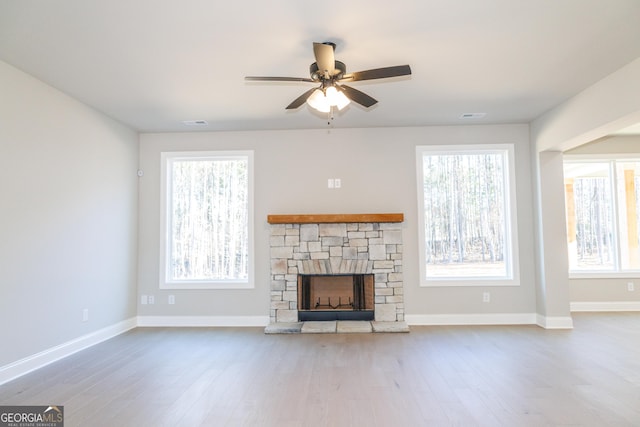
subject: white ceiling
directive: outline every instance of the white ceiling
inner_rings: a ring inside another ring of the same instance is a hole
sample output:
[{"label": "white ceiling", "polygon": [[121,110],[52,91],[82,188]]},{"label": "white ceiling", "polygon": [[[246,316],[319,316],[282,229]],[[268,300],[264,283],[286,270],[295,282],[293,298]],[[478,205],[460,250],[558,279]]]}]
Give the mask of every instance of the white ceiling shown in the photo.
[{"label": "white ceiling", "polygon": [[[351,84],[380,101],[368,110],[353,104],[335,116],[333,127],[362,127],[527,122],[640,56],[640,0],[423,0],[312,2],[298,0],[244,1],[192,0],[0,0],[0,59],[24,71],[139,131],[225,130],[319,128],[327,126],[326,116],[313,113],[306,105],[295,111],[284,111],[287,104],[311,87],[309,83],[260,83],[243,81],[246,75],[309,77],[313,41],[335,41],[337,59],[346,63],[348,72],[410,63],[413,76]],[[209,125],[200,129],[183,125],[184,120],[207,120]],[[483,119],[460,119],[462,113],[487,113]]]}]

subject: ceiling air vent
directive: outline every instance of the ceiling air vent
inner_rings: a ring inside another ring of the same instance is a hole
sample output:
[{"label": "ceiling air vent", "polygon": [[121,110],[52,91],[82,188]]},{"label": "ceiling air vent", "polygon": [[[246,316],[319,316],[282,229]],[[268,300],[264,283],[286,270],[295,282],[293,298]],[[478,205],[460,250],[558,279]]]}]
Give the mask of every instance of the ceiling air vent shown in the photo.
[{"label": "ceiling air vent", "polygon": [[486,113],[463,113],[460,117],[460,119],[479,119],[485,117]]},{"label": "ceiling air vent", "polygon": [[188,120],[181,122],[185,125],[190,126],[204,126],[208,125],[208,122],[205,120]]}]

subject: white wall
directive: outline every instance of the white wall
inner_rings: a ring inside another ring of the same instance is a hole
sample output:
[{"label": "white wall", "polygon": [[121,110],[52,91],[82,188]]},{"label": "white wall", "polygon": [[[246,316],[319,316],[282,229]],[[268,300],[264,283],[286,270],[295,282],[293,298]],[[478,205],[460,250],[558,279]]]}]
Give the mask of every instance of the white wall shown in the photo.
[{"label": "white wall", "polygon": [[[0,217],[0,367],[86,335],[135,316],[137,212],[137,134],[125,127],[1,61],[0,64]],[[89,320],[82,323],[82,311],[89,308]]]},{"label": "white wall", "polygon": [[[156,305],[138,305],[139,315],[144,316],[269,316],[269,229],[266,220],[268,214],[321,213],[365,213],[398,212],[405,214],[404,231],[404,272],[406,313],[408,317],[509,313],[536,313],[532,201],[528,130],[527,125],[507,125],[503,126],[479,126],[282,131],[142,134],[140,140],[140,164],[145,173],[140,183],[139,295],[155,295]],[[418,232],[415,146],[431,144],[515,143],[521,285],[517,287],[492,287],[492,303],[482,303],[483,287],[424,288],[418,287]],[[225,150],[230,149],[255,150],[255,170],[256,288],[249,290],[195,290],[171,291],[159,290],[159,231],[160,153],[164,151]],[[342,189],[327,190],[327,178],[342,178]],[[167,305],[168,294],[176,294],[176,305]]]}]

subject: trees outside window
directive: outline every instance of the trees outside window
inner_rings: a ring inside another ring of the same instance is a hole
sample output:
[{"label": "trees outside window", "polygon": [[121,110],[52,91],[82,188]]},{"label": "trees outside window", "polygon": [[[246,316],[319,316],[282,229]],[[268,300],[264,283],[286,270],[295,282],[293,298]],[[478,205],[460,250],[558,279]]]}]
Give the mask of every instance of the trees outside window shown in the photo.
[{"label": "trees outside window", "polygon": [[632,159],[588,159],[567,157],[564,164],[567,235],[570,271],[576,273],[622,273],[631,271],[640,272],[640,262],[638,224],[640,220],[640,161]]},{"label": "trees outside window", "polygon": [[509,179],[512,174],[512,146],[495,146],[457,146],[453,147],[433,146],[418,147],[418,177],[421,241],[421,263],[423,284],[460,284],[469,285],[470,280],[485,285],[488,279],[505,284],[514,284],[514,246],[515,208],[512,204],[511,185]]},{"label": "trees outside window", "polygon": [[209,152],[205,153],[163,153],[163,235],[161,259],[162,276],[161,287],[175,288],[248,287],[250,282],[252,259],[252,193],[251,177],[252,157],[251,152]]}]

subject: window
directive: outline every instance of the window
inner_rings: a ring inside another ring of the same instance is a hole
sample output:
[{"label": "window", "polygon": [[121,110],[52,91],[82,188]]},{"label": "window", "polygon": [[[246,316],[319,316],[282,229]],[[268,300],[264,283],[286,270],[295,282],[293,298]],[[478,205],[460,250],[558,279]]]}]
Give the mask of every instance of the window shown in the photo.
[{"label": "window", "polygon": [[513,145],[492,145],[472,146],[417,146],[418,193],[420,220],[420,253],[421,285],[426,286],[461,285],[517,285],[516,238],[516,224],[514,186],[513,153]]},{"label": "window", "polygon": [[596,159],[567,157],[564,164],[566,213],[570,273],[593,273],[626,274],[630,272],[640,273],[640,263],[638,225],[640,218],[640,161],[633,159]]},{"label": "window", "polygon": [[243,288],[252,287],[252,266],[253,262],[252,243],[253,220],[252,213],[252,151],[236,152],[186,152],[162,153],[162,193],[161,288]]}]

